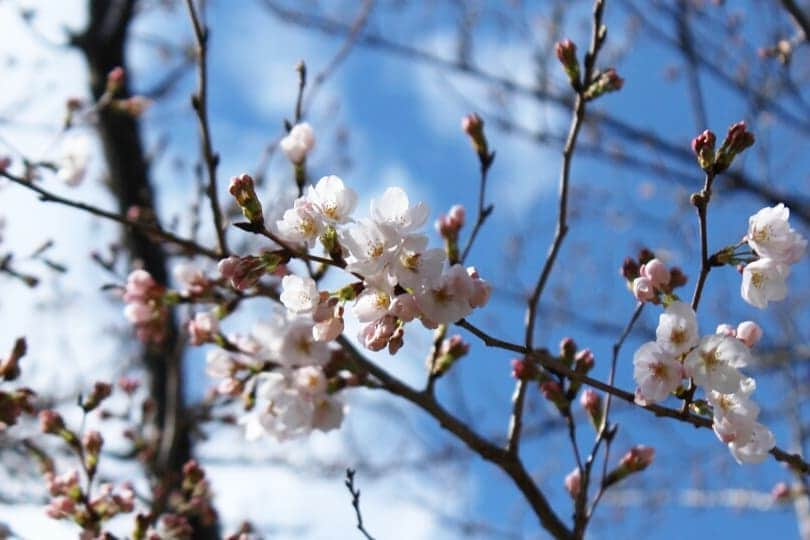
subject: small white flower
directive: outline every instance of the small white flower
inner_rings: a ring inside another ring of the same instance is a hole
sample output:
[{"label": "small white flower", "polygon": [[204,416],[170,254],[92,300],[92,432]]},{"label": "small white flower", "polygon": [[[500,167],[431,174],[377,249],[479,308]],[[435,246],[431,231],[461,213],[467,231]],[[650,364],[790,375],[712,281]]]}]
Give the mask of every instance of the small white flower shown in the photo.
[{"label": "small white flower", "polygon": [[313,247],[322,231],[324,225],[319,215],[316,211],[313,204],[304,198],[298,198],[294,203],[293,208],[286,210],[283,215],[282,219],[277,221],[276,224],[280,237],[286,241],[306,243],[309,247]]},{"label": "small white flower", "polygon": [[314,408],[311,419],[312,429],[327,432],[339,428],[342,423],[345,413],[346,407],[338,398],[327,396],[315,401]]},{"label": "small white flower", "polygon": [[367,287],[358,297],[352,309],[353,313],[359,322],[364,323],[376,320],[388,313],[391,302],[391,297],[387,292],[378,289]]},{"label": "small white flower", "polygon": [[315,340],[312,329],[314,324],[311,319],[303,318],[297,318],[288,322],[281,337],[277,353],[279,362],[288,366],[325,365],[331,356],[327,343]]},{"label": "small white flower", "polygon": [[292,377],[295,388],[307,396],[312,397],[319,396],[326,393],[327,387],[327,381],[322,369],[315,366],[306,366],[299,369],[295,370]]},{"label": "small white flower", "polygon": [[62,154],[58,163],[57,176],[69,186],[75,186],[81,183],[85,176],[90,159],[90,139],[84,134],[70,136],[64,140],[62,147]]},{"label": "small white flower", "polygon": [[357,272],[369,279],[376,277],[387,267],[394,255],[400,239],[396,233],[389,227],[374,222],[368,219],[362,219],[346,228],[342,236],[343,243],[352,257],[347,267],[349,271]]},{"label": "small white flower", "polygon": [[760,423],[756,423],[753,428],[751,437],[747,442],[743,443],[733,442],[729,443],[729,449],[736,461],[741,464],[745,463],[754,464],[763,462],[767,457],[770,450],[774,448],[776,443],[772,432]]},{"label": "small white flower", "polygon": [[337,176],[332,175],[321,178],[314,187],[310,186],[307,195],[307,199],[321,216],[328,222],[336,224],[342,224],[348,222],[357,202],[357,195],[355,191],[345,186],[344,182]]},{"label": "small white flower", "polygon": [[209,377],[219,379],[229,377],[233,375],[236,369],[236,364],[232,356],[222,349],[211,349],[206,356],[206,373]]},{"label": "small white flower", "polygon": [[707,392],[713,390],[725,394],[730,394],[739,391],[742,376],[737,369],[747,365],[750,359],[749,349],[739,340],[735,338],[715,334],[703,337],[698,346],[688,354],[684,362],[684,368],[687,376],[692,377],[696,384],[704,388]]},{"label": "small white flower", "polygon": [[303,163],[307,156],[314,146],[315,142],[314,133],[311,127],[308,123],[301,123],[294,126],[290,131],[280,142],[280,147],[289,160],[296,165]]},{"label": "small white flower", "polygon": [[470,298],[474,291],[473,281],[463,266],[455,264],[433,284],[423,283],[415,295],[416,303],[423,314],[430,320],[440,324],[448,324],[456,321],[468,315],[472,310],[470,303]]},{"label": "small white flower", "polygon": [[785,281],[790,272],[790,268],[769,258],[762,258],[746,265],[743,271],[741,290],[741,295],[746,302],[758,308],[766,308],[769,301],[781,301],[787,296],[787,287]]},{"label": "small white flower", "polygon": [[660,316],[656,334],[656,340],[664,351],[676,356],[686,353],[698,343],[698,326],[695,313],[689,305],[679,300],[670,304]]},{"label": "small white flower", "polygon": [[783,264],[793,264],[801,258],[807,246],[807,240],[789,226],[789,209],[780,203],[773,207],[765,207],[749,218],[749,225],[747,239],[750,246],[762,257],[766,257]]},{"label": "small white flower", "polygon": [[633,359],[634,369],[634,378],[638,386],[637,395],[637,400],[643,404],[658,402],[664,400],[673,391],[677,388],[683,378],[683,370],[679,361],[670,353],[664,350],[658,342],[648,342],[641,346],[636,352]]},{"label": "small white flower", "polygon": [[421,202],[411,207],[409,199],[404,190],[398,187],[389,187],[379,199],[372,199],[370,206],[370,214],[372,219],[378,223],[392,227],[401,234],[411,233],[423,225],[427,219],[429,211],[428,206]]},{"label": "small white flower", "polygon": [[758,415],[760,411],[759,406],[749,397],[750,393],[740,391],[732,394],[723,394],[715,391],[707,392],[707,398],[714,410],[713,428],[717,436],[723,443],[740,442],[745,443],[751,439]]},{"label": "small white flower", "polygon": [[427,242],[427,237],[423,235],[414,235],[406,237],[392,265],[392,270],[398,284],[405,288],[416,289],[423,283],[431,284],[436,282],[440,276],[444,266],[445,250],[437,248],[426,250]]},{"label": "small white flower", "polygon": [[280,295],[280,299],[287,309],[292,312],[298,314],[312,313],[318,305],[320,301],[320,296],[318,290],[317,285],[313,279],[309,277],[303,277],[293,274],[283,276],[282,283],[282,291]]}]

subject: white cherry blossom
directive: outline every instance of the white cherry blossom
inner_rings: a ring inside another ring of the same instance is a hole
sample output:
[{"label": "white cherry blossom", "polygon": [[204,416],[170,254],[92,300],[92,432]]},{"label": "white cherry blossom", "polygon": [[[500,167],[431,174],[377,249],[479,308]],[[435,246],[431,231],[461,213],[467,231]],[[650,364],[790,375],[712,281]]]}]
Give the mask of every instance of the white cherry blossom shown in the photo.
[{"label": "white cherry blossom", "polygon": [[383,271],[391,261],[395,254],[398,244],[399,238],[395,231],[385,225],[381,225],[369,219],[362,219],[357,222],[349,225],[342,236],[342,240],[351,255],[347,269],[361,274],[368,279],[372,279]]},{"label": "white cherry blossom", "polygon": [[659,317],[659,323],[656,330],[656,340],[664,351],[676,356],[686,353],[696,345],[699,339],[697,319],[694,311],[687,303],[676,301],[671,303]]},{"label": "white cherry blossom", "polygon": [[474,291],[473,281],[463,266],[455,264],[433,284],[422,284],[415,296],[417,305],[425,316],[433,322],[441,324],[448,324],[456,321],[468,315],[473,310],[469,300]]},{"label": "white cherry blossom", "polygon": [[306,197],[323,219],[330,223],[337,224],[343,224],[349,221],[357,202],[357,194],[353,189],[346,187],[344,183],[338,176],[330,175],[321,178],[314,187],[310,186]]},{"label": "white cherry blossom", "polygon": [[697,385],[701,386],[707,391],[713,390],[726,394],[737,392],[743,377],[737,369],[747,365],[750,359],[749,349],[738,339],[731,337],[714,334],[702,338],[698,346],[688,354],[684,362],[684,368],[687,376],[692,377]]},{"label": "white cherry blossom", "polygon": [[313,279],[309,277],[302,277],[294,274],[290,274],[283,277],[282,282],[282,291],[280,295],[280,300],[289,311],[298,314],[303,314],[312,313],[317,307],[320,301],[320,297],[317,285]]},{"label": "white cherry blossom", "polygon": [[401,234],[407,234],[416,230],[424,224],[427,219],[429,211],[428,206],[421,202],[411,207],[409,199],[404,190],[398,187],[389,187],[379,199],[372,199],[370,206],[370,214],[372,219],[378,223],[391,227]]},{"label": "white cherry blossom", "polygon": [[299,243],[306,243],[310,248],[314,246],[324,228],[323,222],[312,203],[304,198],[298,198],[294,203],[293,208],[285,210],[281,220],[276,221],[276,227],[281,238],[287,241]]},{"label": "white cherry blossom", "polygon": [[790,211],[782,202],[773,207],[765,207],[749,218],[749,226],[747,236],[748,244],[762,257],[769,258],[783,264],[792,264],[798,261],[804,253],[808,241],[788,225]]},{"label": "white cherry blossom", "polygon": [[749,393],[741,391],[731,394],[724,394],[712,391],[707,394],[707,399],[712,405],[714,414],[713,423],[713,428],[718,438],[724,443],[741,442],[745,443],[750,440],[760,410],[758,405],[749,397]]},{"label": "white cherry blossom", "polygon": [[741,295],[746,302],[758,308],[766,308],[769,301],[781,301],[787,296],[787,287],[785,281],[790,272],[790,268],[769,258],[762,258],[746,265],[743,271],[741,290]]},{"label": "white cherry blossom", "polygon": [[679,361],[670,353],[664,350],[658,342],[648,342],[641,346],[636,352],[633,359],[634,369],[634,378],[638,386],[636,394],[636,401],[645,404],[658,402],[664,400],[673,391],[677,388],[683,378],[683,370]]},{"label": "white cherry blossom", "polygon": [[442,273],[445,259],[445,251],[439,248],[427,249],[427,237],[422,235],[414,235],[405,238],[392,264],[392,272],[398,284],[405,288],[416,289],[423,283],[435,283]]},{"label": "white cherry blossom", "polygon": [[78,134],[67,137],[62,144],[62,153],[58,163],[57,176],[69,186],[75,186],[81,183],[86,174],[90,159],[91,152],[90,148],[91,144],[89,137],[83,134]]},{"label": "white cherry blossom", "polygon": [[360,323],[364,323],[373,321],[387,314],[391,303],[391,297],[387,292],[375,288],[367,287],[357,298],[355,303],[352,308],[352,312]]},{"label": "white cherry blossom", "polygon": [[295,125],[285,137],[280,142],[280,148],[292,163],[298,165],[304,162],[308,154],[313,148],[315,144],[314,132],[310,125],[306,122]]},{"label": "white cherry blossom", "polygon": [[732,455],[738,463],[756,464],[762,462],[767,458],[769,451],[775,447],[776,443],[772,432],[760,423],[756,423],[753,428],[751,437],[746,443],[731,442],[728,446]]}]

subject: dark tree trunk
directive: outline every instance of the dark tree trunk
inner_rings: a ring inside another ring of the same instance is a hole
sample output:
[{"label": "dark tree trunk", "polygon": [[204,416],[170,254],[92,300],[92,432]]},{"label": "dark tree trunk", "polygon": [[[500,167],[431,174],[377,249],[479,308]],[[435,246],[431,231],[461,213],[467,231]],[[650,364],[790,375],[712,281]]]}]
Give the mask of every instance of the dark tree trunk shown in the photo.
[{"label": "dark tree trunk", "polygon": [[[156,405],[155,421],[161,435],[158,452],[149,464],[150,474],[165,483],[161,492],[166,494],[181,484],[183,466],[192,456],[191,426],[186,416],[183,398],[182,358],[183,344],[178,341],[177,323],[172,313],[164,345],[147,347],[142,351],[142,360],[150,378],[150,393]],[[117,201],[119,211],[124,214],[134,205],[151,211],[154,207],[154,194],[141,138],[139,121],[136,117],[103,108],[99,113],[97,127],[107,165],[109,186]],[[125,52],[128,28],[134,13],[136,0],[88,0],[88,24],[84,32],[73,37],[73,44],[82,51],[87,61],[92,95],[97,100],[105,93],[108,74],[113,68],[120,66],[126,69]],[[157,282],[166,284],[168,279],[167,256],[161,245],[152,241],[145,235],[134,229],[130,228],[123,231],[123,241],[133,261],[139,261]],[[194,539],[218,538],[218,526],[204,527],[195,524]],[[122,98],[130,95],[127,80],[117,95]],[[155,510],[159,511],[165,500],[158,500]]]}]

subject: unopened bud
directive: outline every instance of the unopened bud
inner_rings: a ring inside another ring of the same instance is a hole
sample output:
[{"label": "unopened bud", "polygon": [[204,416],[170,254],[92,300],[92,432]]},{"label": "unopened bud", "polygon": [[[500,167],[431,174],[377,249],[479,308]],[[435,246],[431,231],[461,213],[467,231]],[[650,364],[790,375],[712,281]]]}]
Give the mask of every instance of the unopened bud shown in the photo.
[{"label": "unopened bud", "polygon": [[235,198],[237,203],[242,210],[243,214],[248,221],[253,224],[263,224],[263,217],[262,206],[255,192],[254,186],[254,182],[251,176],[247,174],[243,174],[232,178],[229,188],[230,194]]},{"label": "unopened bud", "polygon": [[7,381],[13,380],[20,376],[19,359],[26,354],[27,345],[24,338],[18,338],[16,341],[12,350],[8,356],[0,362],[0,378]]},{"label": "unopened bud", "polygon": [[743,321],[736,327],[736,337],[742,341],[748,348],[752,347],[762,338],[763,332],[761,327],[756,323],[752,321]]},{"label": "unopened bud", "polygon": [[716,137],[713,132],[709,130],[706,130],[693,139],[691,145],[700,166],[704,170],[708,170],[713,167],[715,160],[715,151]]},{"label": "unopened bud", "polygon": [[620,270],[620,274],[627,280],[631,282],[637,277],[639,277],[640,268],[638,264],[634,258],[628,256],[624,260]]},{"label": "unopened bud", "polygon": [[555,48],[555,52],[570,82],[575,89],[579,87],[580,83],[579,81],[580,77],[579,66],[576,54],[576,45],[569,39],[565,39],[556,43]]},{"label": "unopened bud", "polygon": [[56,434],[65,429],[65,424],[60,414],[50,408],[39,412],[39,424],[41,432],[48,434]]},{"label": "unopened bud", "polygon": [[580,397],[580,404],[587,414],[591,422],[595,429],[600,429],[602,421],[602,400],[598,393],[591,389],[585,389]]},{"label": "unopened bud", "polygon": [[566,337],[561,340],[559,348],[560,350],[560,356],[562,361],[569,366],[572,365],[576,354],[577,346],[574,340],[570,337]]},{"label": "unopened bud", "polygon": [[83,402],[81,405],[85,412],[91,411],[98,407],[99,404],[112,394],[112,385],[102,382],[96,382],[91,392]]},{"label": "unopened bud", "polygon": [[471,143],[481,162],[486,164],[490,159],[490,155],[488,149],[488,145],[484,131],[484,122],[477,113],[471,113],[463,118],[461,124],[462,130],[469,136]]},{"label": "unopened bud", "polygon": [[106,92],[110,94],[114,94],[118,92],[123,86],[125,75],[125,70],[119,66],[112,69],[107,75]]},{"label": "unopened bud", "polygon": [[605,71],[600,73],[596,80],[592,82],[585,92],[584,96],[586,100],[592,100],[606,93],[617,91],[623,87],[624,81],[617,73],[614,68],[610,68]]},{"label": "unopened bud", "polygon": [[727,169],[732,163],[735,157],[754,144],[755,140],[754,135],[747,130],[745,122],[741,121],[731,126],[717,154],[715,162],[715,171],[719,173]]},{"label": "unopened bud", "polygon": [[581,490],[581,476],[579,468],[575,468],[574,470],[567,475],[564,480],[564,484],[567,491],[573,500],[577,498]]}]

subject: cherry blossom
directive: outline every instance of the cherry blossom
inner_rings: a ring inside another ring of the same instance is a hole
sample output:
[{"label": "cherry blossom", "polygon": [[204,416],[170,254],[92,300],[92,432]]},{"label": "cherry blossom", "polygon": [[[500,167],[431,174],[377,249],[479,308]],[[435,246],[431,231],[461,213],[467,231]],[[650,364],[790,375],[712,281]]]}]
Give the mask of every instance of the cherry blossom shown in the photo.
[{"label": "cherry blossom", "polygon": [[790,268],[769,258],[762,258],[748,264],[744,267],[741,288],[741,295],[746,302],[758,308],[766,308],[769,301],[781,301],[787,296],[787,287],[785,281],[790,272]]},{"label": "cherry blossom", "polygon": [[695,383],[708,391],[713,390],[726,394],[734,393],[739,389],[742,378],[738,368],[744,367],[749,363],[750,357],[749,349],[739,340],[735,338],[715,334],[703,337],[697,347],[688,354],[684,362],[684,368],[687,376],[692,377]]},{"label": "cherry blossom", "polygon": [[732,455],[738,463],[757,464],[762,462],[766,459],[769,452],[775,445],[775,439],[771,431],[767,429],[764,425],[756,423],[753,428],[751,437],[746,443],[729,442],[729,449]]},{"label": "cherry blossom", "polygon": [[470,298],[474,291],[474,285],[473,280],[463,266],[456,264],[447,271],[433,284],[422,284],[415,297],[418,306],[425,316],[439,324],[447,324],[452,323],[468,315],[472,310]]},{"label": "cherry blossom", "polygon": [[323,231],[324,225],[313,203],[303,198],[299,198],[294,201],[293,208],[287,209],[284,213],[281,220],[276,221],[276,227],[281,238],[287,241],[299,243],[306,243],[310,248],[314,246],[322,231]]},{"label": "cherry blossom", "polygon": [[280,300],[289,311],[296,314],[305,314],[312,313],[318,305],[320,301],[320,296],[318,290],[317,285],[313,279],[309,277],[301,277],[294,274],[290,274],[282,278],[282,291],[280,295]]},{"label": "cherry blossom", "polygon": [[80,184],[84,178],[90,161],[91,145],[90,139],[84,134],[69,135],[62,144],[62,154],[58,163],[57,176],[69,186],[76,186]]},{"label": "cherry blossom", "polygon": [[808,242],[800,234],[790,227],[788,222],[790,211],[782,202],[773,207],[765,207],[749,218],[749,226],[746,238],[750,246],[763,258],[769,258],[779,263],[786,264],[792,264],[798,261],[804,253]]},{"label": "cherry blossom", "polygon": [[321,178],[314,187],[310,186],[306,198],[322,218],[329,223],[340,224],[348,222],[357,202],[357,195],[355,191],[345,186],[344,182],[337,176],[332,175]]},{"label": "cherry blossom", "polygon": [[308,123],[304,122],[295,125],[285,137],[280,142],[280,148],[291,162],[296,165],[302,164],[305,160],[308,154],[313,148],[315,144],[314,132],[312,128]]},{"label": "cherry blossom", "polygon": [[680,362],[670,353],[664,350],[658,342],[648,342],[640,347],[636,352],[633,359],[634,369],[634,378],[638,386],[636,394],[636,401],[642,404],[654,403],[664,400],[673,391],[677,388],[683,378],[683,371]]},{"label": "cherry blossom", "polygon": [[404,190],[398,187],[389,187],[379,199],[372,199],[370,206],[370,216],[375,222],[392,228],[403,235],[413,232],[424,224],[428,217],[429,209],[424,203],[420,202],[410,207],[410,201]]},{"label": "cherry blossom", "polygon": [[676,301],[670,304],[660,316],[658,326],[656,330],[656,340],[664,351],[676,356],[686,353],[697,344],[699,338],[697,320],[694,310],[687,303]]}]

